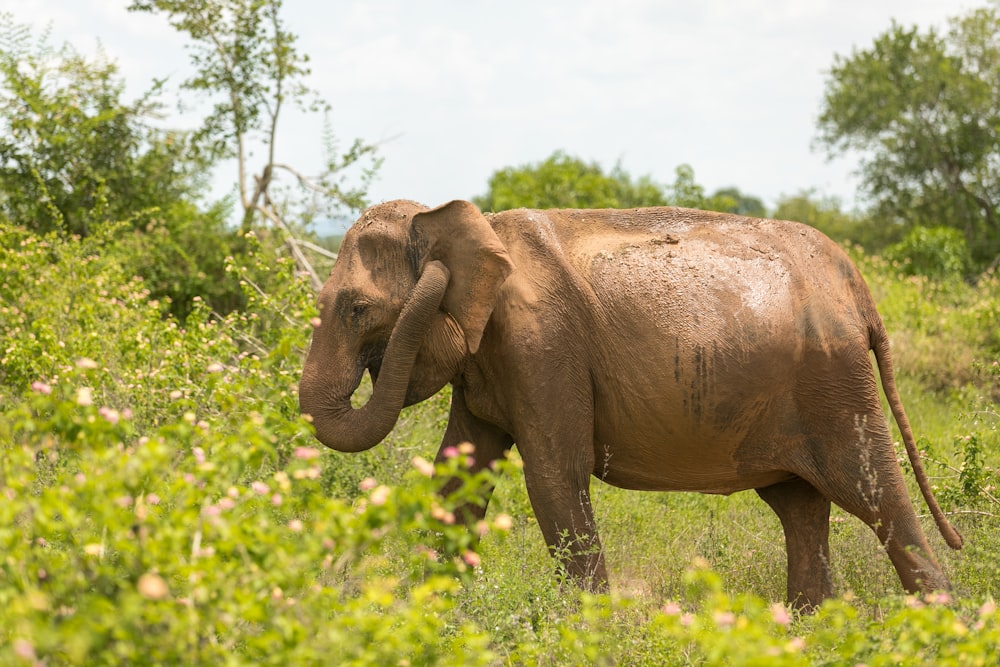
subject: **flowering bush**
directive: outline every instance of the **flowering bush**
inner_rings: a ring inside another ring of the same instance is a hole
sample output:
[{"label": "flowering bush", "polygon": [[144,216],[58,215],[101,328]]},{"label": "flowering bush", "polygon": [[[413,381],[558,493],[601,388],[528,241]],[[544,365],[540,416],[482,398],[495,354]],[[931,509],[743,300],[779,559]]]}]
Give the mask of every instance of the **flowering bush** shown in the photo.
[{"label": "flowering bush", "polygon": [[[231,260],[230,273],[245,286],[249,309],[220,318],[198,303],[182,328],[147,294],[141,280],[124,276],[115,260],[111,227],[83,242],[35,237],[15,227],[4,227],[0,255],[1,295],[0,456],[0,663],[17,659],[48,664],[188,663],[283,664],[325,663],[331,654],[368,664],[407,659],[414,665],[448,660],[476,664],[487,657],[481,635],[447,618],[456,588],[478,562],[471,532],[455,523],[452,509],[492,475],[466,476],[460,456],[446,462],[438,473],[470,477],[454,498],[437,498],[429,462],[419,460],[406,485],[366,483],[346,491],[347,480],[327,473],[328,454],[316,449],[307,424],[299,418],[295,389],[315,298],[286,262],[255,246],[241,264]],[[250,276],[264,264],[285,277],[280,289],[265,293]]]}]

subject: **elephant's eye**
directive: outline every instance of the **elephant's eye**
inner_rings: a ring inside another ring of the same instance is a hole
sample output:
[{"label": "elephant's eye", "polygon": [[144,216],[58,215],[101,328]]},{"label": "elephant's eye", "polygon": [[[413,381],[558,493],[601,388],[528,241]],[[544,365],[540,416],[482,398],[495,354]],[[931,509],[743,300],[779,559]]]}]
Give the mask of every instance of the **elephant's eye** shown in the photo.
[{"label": "elephant's eye", "polygon": [[351,307],[351,319],[356,322],[364,318],[369,312],[371,308],[370,304],[362,302],[355,302]]},{"label": "elephant's eye", "polygon": [[338,296],[335,309],[343,323],[347,326],[364,329],[371,325],[373,320],[378,319],[374,316],[377,312],[377,304],[370,298],[357,292],[345,291]]}]

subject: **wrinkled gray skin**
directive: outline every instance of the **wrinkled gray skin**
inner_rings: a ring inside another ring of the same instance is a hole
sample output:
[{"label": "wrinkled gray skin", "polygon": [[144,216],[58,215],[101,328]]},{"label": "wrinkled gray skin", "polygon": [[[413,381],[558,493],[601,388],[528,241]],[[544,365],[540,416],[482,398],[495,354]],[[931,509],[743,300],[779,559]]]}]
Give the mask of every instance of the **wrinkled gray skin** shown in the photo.
[{"label": "wrinkled gray skin", "polygon": [[[880,405],[870,350],[874,352],[884,388],[924,498],[949,546],[960,548],[961,538],[948,523],[930,491],[895,385],[885,329],[862,277],[842,251],[821,233],[799,224],[680,209],[511,211],[485,216],[469,202],[456,201],[432,210],[408,201],[394,201],[369,208],[346,235],[339,257],[319,297],[320,316],[300,383],[301,410],[312,417],[318,439],[335,450],[360,452],[379,443],[393,427],[402,407],[428,398],[450,382],[454,388],[450,417],[441,449],[468,441],[476,446],[476,469],[489,465],[515,444],[520,451],[531,504],[548,545],[565,559],[566,570],[588,589],[607,589],[607,574],[589,499],[590,476],[623,488],[727,494],[753,488],[780,517],[787,541],[789,602],[808,609],[832,594],[828,540],[831,500],[875,530],[907,591],[943,589],[949,585],[919,526]],[[375,379],[373,396],[362,409],[353,409],[349,401],[367,368]],[[481,518],[486,507],[469,506],[468,519]]]}]

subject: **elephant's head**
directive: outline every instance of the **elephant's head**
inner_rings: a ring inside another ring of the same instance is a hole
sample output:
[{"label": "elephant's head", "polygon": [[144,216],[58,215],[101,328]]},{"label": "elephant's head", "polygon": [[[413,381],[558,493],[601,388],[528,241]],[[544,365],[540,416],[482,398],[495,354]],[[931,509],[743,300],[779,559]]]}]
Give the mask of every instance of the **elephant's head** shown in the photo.
[{"label": "elephant's head", "polygon": [[[470,202],[456,201],[431,210],[412,202],[396,201],[370,207],[346,234],[336,263],[319,296],[319,316],[303,372],[299,392],[301,410],[312,417],[318,439],[329,448],[353,452],[366,450],[381,441],[394,426],[403,407],[428,398],[457,376],[466,357],[476,352],[495,304],[498,291],[513,267],[504,247],[481,212]],[[374,383],[373,395],[363,407],[355,410],[350,401],[367,368]]]}]

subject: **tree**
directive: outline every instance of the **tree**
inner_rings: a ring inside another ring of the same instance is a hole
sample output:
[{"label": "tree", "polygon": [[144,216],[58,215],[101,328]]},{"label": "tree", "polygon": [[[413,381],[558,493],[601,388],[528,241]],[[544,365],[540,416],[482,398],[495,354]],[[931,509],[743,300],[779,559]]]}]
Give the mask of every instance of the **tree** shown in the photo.
[{"label": "tree", "polygon": [[719,188],[710,198],[711,210],[733,213],[739,215],[762,218],[767,216],[766,208],[760,198],[742,192],[736,187]]},{"label": "tree", "polygon": [[860,173],[865,193],[872,199],[876,218],[906,226],[950,226],[964,232],[974,259],[982,266],[1000,253],[1000,36],[1000,2],[993,0],[989,7],[977,9],[951,20],[947,33],[906,28],[894,23],[869,49],[855,51],[848,57],[837,56],[828,78],[819,123],[818,141],[832,157],[852,150],[861,153]]},{"label": "tree", "polygon": [[779,198],[773,214],[773,218],[800,222],[815,227],[837,242],[843,244],[858,244],[870,252],[878,252],[888,245],[901,239],[905,230],[901,225],[874,225],[867,215],[843,211],[841,200],[836,197],[822,195],[813,190],[804,190],[792,195],[784,195]]},{"label": "tree", "polygon": [[696,209],[724,212],[757,217],[766,217],[766,209],[759,198],[743,193],[735,187],[717,189],[711,196],[705,194],[705,188],[696,181],[693,168],[687,164],[681,164],[675,170],[675,181],[665,189],[667,200],[670,205]]},{"label": "tree", "polygon": [[542,162],[497,170],[489,179],[489,190],[485,195],[473,197],[473,201],[483,211],[498,211],[521,207],[534,208],[623,208],[662,205],[666,203],[663,189],[646,176],[635,180],[618,164],[606,175],[597,163],[589,163],[558,151]]},{"label": "tree", "polygon": [[[280,225],[292,207],[307,220],[331,213],[344,206],[354,209],[364,207],[367,186],[379,165],[374,146],[357,139],[346,152],[337,155],[337,143],[328,126],[324,136],[327,162],[319,175],[308,177],[289,164],[276,162],[275,142],[282,111],[289,102],[310,111],[328,111],[328,107],[302,82],[309,73],[307,56],[295,50],[296,36],[288,31],[281,18],[282,0],[132,0],[128,10],[166,14],[172,26],[193,40],[191,59],[197,73],[183,84],[186,89],[215,96],[215,106],[194,139],[211,159],[236,158],[240,201],[243,210],[242,228],[249,231],[255,218],[261,214]],[[298,196],[275,202],[275,171],[286,171],[301,188]],[[259,172],[250,179],[251,145],[261,141],[267,153]],[[344,171],[351,167],[361,168],[360,186],[347,187]]]},{"label": "tree", "polygon": [[48,44],[46,36],[34,43],[27,27],[16,25],[8,13],[0,15],[0,212],[10,220],[42,234],[53,230],[86,237],[94,223],[106,220],[132,220],[145,223],[143,212],[165,216],[182,202],[197,198],[205,171],[202,164],[192,158],[185,134],[153,128],[152,122],[161,110],[156,100],[158,84],[134,103],[123,101],[124,83],[115,64],[101,54],[89,61],[67,45],[57,49]]},{"label": "tree", "polygon": [[703,186],[696,182],[693,168],[687,164],[681,164],[675,170],[675,180],[673,184],[667,187],[667,198],[670,205],[696,209],[704,208],[707,200]]},{"label": "tree", "polygon": [[103,250],[115,256],[127,275],[141,275],[152,297],[162,299],[172,313],[182,319],[189,313],[197,296],[219,312],[228,312],[246,303],[241,288],[228,277],[226,261],[243,243],[225,223],[229,212],[225,203],[204,203],[208,165],[194,154],[188,134],[153,126],[160,116],[159,83],[137,101],[123,102],[124,81],[118,75],[118,66],[100,53],[93,60],[83,57],[67,44],[55,50],[44,37],[35,43],[26,27],[16,25],[8,14],[0,19],[0,216],[39,234],[58,232],[65,236],[88,237],[103,223],[126,223]]}]

